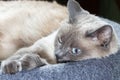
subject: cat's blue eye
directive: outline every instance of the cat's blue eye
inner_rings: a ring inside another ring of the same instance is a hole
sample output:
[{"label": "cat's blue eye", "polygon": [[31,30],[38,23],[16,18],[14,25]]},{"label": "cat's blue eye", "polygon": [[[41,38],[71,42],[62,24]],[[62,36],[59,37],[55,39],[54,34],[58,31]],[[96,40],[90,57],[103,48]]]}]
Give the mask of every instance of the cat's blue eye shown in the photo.
[{"label": "cat's blue eye", "polygon": [[75,54],[76,55],[81,53],[81,50],[77,48],[72,48],[72,54]]}]

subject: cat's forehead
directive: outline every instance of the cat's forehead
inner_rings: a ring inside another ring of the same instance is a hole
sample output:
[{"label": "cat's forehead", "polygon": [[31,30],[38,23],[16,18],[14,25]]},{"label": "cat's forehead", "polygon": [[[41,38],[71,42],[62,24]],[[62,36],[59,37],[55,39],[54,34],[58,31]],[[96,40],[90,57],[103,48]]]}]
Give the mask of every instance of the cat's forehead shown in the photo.
[{"label": "cat's forehead", "polygon": [[96,29],[101,27],[105,25],[110,25],[108,23],[104,21],[100,18],[91,14],[87,14],[89,15],[85,15],[81,17],[82,16],[78,17],[78,19],[76,23],[75,22],[76,27],[82,28],[83,30],[86,29]]},{"label": "cat's forehead", "polygon": [[111,25],[109,24],[108,23],[104,21],[100,18],[96,16],[89,14],[90,15],[85,15],[81,17],[82,16],[78,17],[78,21],[73,24],[71,24],[66,21],[67,22],[63,24],[61,30],[61,34],[65,34],[63,35],[70,34],[75,34],[75,33],[79,35],[83,35],[84,34],[88,31],[94,31],[106,25]]}]

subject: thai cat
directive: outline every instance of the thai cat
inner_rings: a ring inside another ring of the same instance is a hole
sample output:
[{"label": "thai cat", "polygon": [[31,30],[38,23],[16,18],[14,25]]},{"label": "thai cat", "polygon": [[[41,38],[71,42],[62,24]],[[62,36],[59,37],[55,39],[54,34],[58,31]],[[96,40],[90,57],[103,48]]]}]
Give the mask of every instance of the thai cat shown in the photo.
[{"label": "thai cat", "polygon": [[69,0],[67,6],[68,7],[65,7],[61,6],[56,3],[40,2],[17,2],[7,3],[7,5],[3,4],[5,7],[10,9],[2,9],[0,10],[0,14],[2,14],[0,21],[1,25],[0,29],[1,35],[1,48],[0,59],[6,59],[2,61],[1,68],[3,73],[15,73],[24,70],[24,69],[29,70],[39,66],[42,66],[48,64],[56,64],[57,62],[72,61],[76,61],[93,58],[101,58],[117,52],[118,48],[117,37],[116,39],[115,33],[111,25],[106,22],[102,20],[98,17],[91,14],[87,11],[80,7],[79,3],[73,0]]}]

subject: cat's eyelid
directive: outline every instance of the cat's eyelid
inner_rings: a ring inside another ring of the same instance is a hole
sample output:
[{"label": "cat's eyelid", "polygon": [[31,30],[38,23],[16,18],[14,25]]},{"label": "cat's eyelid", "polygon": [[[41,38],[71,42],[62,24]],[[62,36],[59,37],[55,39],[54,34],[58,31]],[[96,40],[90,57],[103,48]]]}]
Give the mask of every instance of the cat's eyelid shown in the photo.
[{"label": "cat's eyelid", "polygon": [[58,42],[62,44],[62,41],[60,37],[58,38]]}]

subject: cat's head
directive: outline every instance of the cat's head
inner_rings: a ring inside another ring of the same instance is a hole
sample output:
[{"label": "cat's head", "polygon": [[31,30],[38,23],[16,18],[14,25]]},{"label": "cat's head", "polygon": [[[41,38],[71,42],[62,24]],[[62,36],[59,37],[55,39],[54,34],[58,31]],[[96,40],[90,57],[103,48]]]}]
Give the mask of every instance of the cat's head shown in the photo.
[{"label": "cat's head", "polygon": [[87,11],[80,7],[79,3],[73,0],[69,0],[67,5],[69,17],[69,19],[62,22],[61,27],[56,38],[55,43],[55,53],[59,62],[68,61],[76,61],[84,59],[97,58],[99,58],[104,57],[116,52],[118,50],[118,46],[116,37],[113,29],[112,26],[98,17],[91,14]]}]

